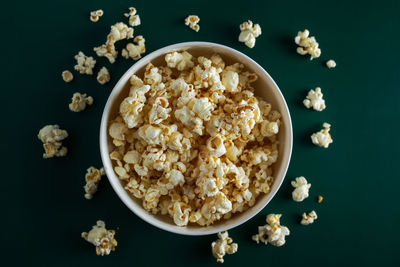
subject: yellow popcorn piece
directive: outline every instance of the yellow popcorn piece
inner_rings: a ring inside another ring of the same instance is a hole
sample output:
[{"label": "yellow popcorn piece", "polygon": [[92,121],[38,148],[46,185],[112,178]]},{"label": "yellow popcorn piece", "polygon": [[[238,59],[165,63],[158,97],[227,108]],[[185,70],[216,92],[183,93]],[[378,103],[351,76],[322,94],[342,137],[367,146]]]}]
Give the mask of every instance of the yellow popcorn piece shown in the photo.
[{"label": "yellow popcorn piece", "polygon": [[189,16],[185,18],[185,25],[186,25],[193,30],[197,32],[199,31],[200,27],[198,24],[200,20],[200,18],[196,15],[189,15]]},{"label": "yellow popcorn piece", "polygon": [[92,199],[94,194],[97,192],[98,186],[101,180],[101,176],[106,174],[103,168],[99,169],[97,169],[91,166],[87,170],[87,174],[86,172],[85,179],[86,183],[84,187],[85,193],[85,195],[84,195],[86,199]]},{"label": "yellow popcorn piece", "polygon": [[97,61],[92,58],[94,57],[87,57],[83,52],[79,51],[78,53],[74,58],[76,59],[77,63],[74,67],[75,70],[79,71],[80,74],[84,74],[91,75],[93,74],[93,69],[95,65],[96,62]]},{"label": "yellow popcorn piece", "polygon": [[86,107],[86,105],[92,105],[93,103],[93,98],[90,96],[85,95],[87,94],[82,94],[78,92],[77,92],[73,94],[72,101],[69,105],[69,109],[74,112],[79,112],[83,111]]},{"label": "yellow popcorn piece", "polygon": [[329,144],[333,143],[333,140],[329,132],[330,132],[330,128],[331,126],[330,124],[325,122],[323,125],[324,129],[311,135],[311,137],[312,143],[316,145],[324,148],[328,148],[329,146]]},{"label": "yellow popcorn piece", "polygon": [[306,55],[309,54],[310,56],[310,60],[317,58],[321,55],[321,50],[319,47],[319,45],[314,36],[310,37],[309,36],[310,32],[306,29],[302,32],[300,30],[295,38],[295,42],[298,46],[297,50],[296,50],[298,54],[302,55]]},{"label": "yellow popcorn piece", "polygon": [[229,237],[227,231],[222,232],[218,233],[218,240],[214,242],[213,241],[211,245],[212,249],[212,253],[215,258],[216,258],[218,263],[223,263],[224,261],[224,256],[227,254],[233,254],[237,252],[238,248],[238,244],[234,243],[233,242],[232,238]]},{"label": "yellow popcorn piece", "polygon": [[313,223],[318,217],[315,211],[314,210],[312,211],[311,212],[307,214],[304,212],[302,215],[302,219],[300,223],[303,225],[308,225]]},{"label": "yellow popcorn piece", "polygon": [[73,74],[68,70],[66,70],[62,72],[62,79],[67,83],[71,82],[73,79]]},{"label": "yellow popcorn piece", "polygon": [[90,13],[90,20],[93,22],[97,22],[102,15],[104,14],[103,10],[99,9],[100,10],[92,11]]},{"label": "yellow popcorn piece", "polygon": [[114,251],[116,246],[117,246],[117,242],[115,238],[114,239],[115,231],[113,230],[108,230],[105,228],[105,224],[103,221],[99,220],[92,228],[88,233],[86,232],[82,232],[80,236],[90,243],[92,243],[96,248],[96,254],[101,256],[108,255],[113,251]]},{"label": "yellow popcorn piece", "polygon": [[250,20],[247,21],[240,24],[240,28],[241,32],[239,36],[239,42],[244,42],[247,47],[252,48],[255,46],[256,38],[260,36],[262,32],[261,33],[261,28],[259,24],[254,24],[253,26],[253,22]]},{"label": "yellow popcorn piece", "polygon": [[263,226],[258,226],[258,234],[252,236],[252,238],[257,244],[261,242],[265,244],[271,243],[270,244],[278,247],[283,246],[286,242],[285,237],[290,234],[289,229],[285,226],[280,225],[280,219],[282,215],[280,214],[268,214],[266,220],[267,224]]},{"label": "yellow popcorn piece", "polygon": [[67,153],[67,148],[63,146],[62,145],[61,141],[68,137],[68,134],[66,130],[61,130],[58,125],[48,125],[46,126],[45,126],[40,130],[38,134],[38,138],[43,142],[43,148],[45,149],[45,153],[43,154],[43,158],[51,158],[55,156],[58,157],[65,156]]}]

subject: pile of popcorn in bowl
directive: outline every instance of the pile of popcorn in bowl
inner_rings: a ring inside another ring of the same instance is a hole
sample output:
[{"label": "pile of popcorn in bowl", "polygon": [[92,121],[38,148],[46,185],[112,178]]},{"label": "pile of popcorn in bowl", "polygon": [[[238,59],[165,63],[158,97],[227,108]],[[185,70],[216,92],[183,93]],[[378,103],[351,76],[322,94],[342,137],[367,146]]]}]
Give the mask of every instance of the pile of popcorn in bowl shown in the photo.
[{"label": "pile of popcorn in bowl", "polygon": [[186,51],[178,52],[174,51],[165,55],[163,64],[155,65],[148,63],[142,76],[132,75],[129,80],[129,91],[120,103],[118,112],[109,123],[108,133],[113,145],[109,156],[112,161],[114,170],[126,190],[134,197],[141,200],[144,209],[155,214],[160,214],[171,217],[177,226],[192,224],[207,226],[224,219],[229,219],[233,214],[243,212],[255,204],[258,195],[268,193],[274,180],[272,166],[279,156],[277,135],[281,124],[281,114],[267,102],[254,94],[253,84],[258,78],[256,74],[248,71],[242,63],[226,64],[221,55],[215,54],[208,58],[203,56],[195,57]]}]

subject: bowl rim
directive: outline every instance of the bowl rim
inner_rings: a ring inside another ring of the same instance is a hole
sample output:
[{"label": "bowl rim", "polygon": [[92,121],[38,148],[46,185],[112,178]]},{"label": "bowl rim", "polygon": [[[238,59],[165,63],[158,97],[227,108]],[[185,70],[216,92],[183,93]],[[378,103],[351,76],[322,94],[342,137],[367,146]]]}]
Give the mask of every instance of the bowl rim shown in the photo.
[{"label": "bowl rim", "polygon": [[[102,113],[100,129],[100,152],[102,161],[106,175],[114,191],[122,201],[133,213],[146,222],[160,229],[173,233],[192,236],[198,236],[214,234],[223,231],[232,229],[248,221],[260,212],[273,198],[281,186],[286,175],[290,163],[293,146],[293,130],[290,112],[285,99],[279,87],[265,69],[250,57],[239,51],[230,47],[212,42],[196,41],[183,42],[170,45],[160,48],[150,53],[134,63],[121,77],[115,85],[108,97],[107,101]],[[119,179],[114,172],[109,156],[107,127],[110,110],[114,96],[118,95],[124,87],[130,76],[142,67],[143,62],[150,61],[155,58],[166,53],[174,51],[179,51],[196,46],[202,46],[217,47],[231,53],[239,55],[245,58],[263,73],[270,81],[276,91],[282,103],[287,122],[287,128],[286,138],[288,137],[289,150],[282,163],[282,176],[279,180],[274,190],[273,189],[268,193],[268,197],[264,204],[254,210],[246,217],[234,223],[214,229],[198,231],[184,227],[177,227],[152,217],[142,206],[139,211],[135,206],[131,198],[121,184]]]}]

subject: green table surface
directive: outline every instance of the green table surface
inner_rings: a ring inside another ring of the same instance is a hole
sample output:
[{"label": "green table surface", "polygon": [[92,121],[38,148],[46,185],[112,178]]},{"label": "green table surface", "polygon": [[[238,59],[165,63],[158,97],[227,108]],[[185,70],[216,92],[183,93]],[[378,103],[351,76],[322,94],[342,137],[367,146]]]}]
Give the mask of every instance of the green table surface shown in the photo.
[{"label": "green table surface", "polygon": [[[95,73],[103,65],[110,69],[112,81],[104,86],[97,83],[94,76],[81,75],[74,71],[74,81],[67,84],[60,77],[64,69],[73,70],[75,54],[79,51],[95,56],[92,49],[105,41],[110,25],[127,19],[123,16],[129,6],[136,6],[143,23],[134,30],[146,38],[147,53],[170,44],[187,41],[210,41],[226,45],[245,53],[263,66],[276,81],[287,101],[293,121],[294,139],[293,154],[287,175],[279,192],[264,210],[244,224],[228,232],[239,245],[238,253],[225,256],[225,266],[398,266],[400,209],[398,200],[400,184],[398,165],[399,138],[400,56],[400,1],[103,1],[71,1],[6,1],[1,7],[2,41],[1,88],[4,112],[1,135],[2,159],[2,183],[0,197],[2,205],[0,255],[4,266],[218,266],[211,254],[210,246],[216,235],[194,237],[178,235],[160,230],[138,218],[120,200],[111,187],[107,179],[103,179],[98,192],[91,201],[84,199],[83,185],[86,167],[102,165],[99,152],[99,129],[102,110],[113,87],[120,77],[135,61],[119,57],[115,64],[109,64],[105,58],[99,58]],[[268,213],[283,213],[281,223],[289,227],[291,233],[283,247],[255,244],[251,238]],[[70,150],[65,158],[42,159],[42,144],[37,138],[38,129],[48,124],[58,124],[71,135],[63,142]],[[96,256],[94,247],[80,237],[80,232],[89,230],[98,219],[103,219],[109,228],[116,229],[117,249],[108,256]],[[306,27],[317,39],[322,50],[321,57],[312,61],[295,53],[294,35]],[[248,19],[260,24],[263,32],[252,50],[238,42],[239,24]],[[323,112],[309,111],[301,103],[308,89],[321,86],[328,106]],[[305,176],[312,184],[309,198],[299,204],[291,200],[291,180],[298,176]],[[334,142],[327,150],[312,145],[309,136],[320,128],[324,120],[331,123]],[[80,113],[69,112],[68,104],[75,91],[85,92],[94,97],[95,104]],[[201,30],[197,33],[183,25],[184,16],[192,13],[200,16]],[[299,225],[300,213],[316,209],[319,218],[312,226]],[[89,21],[89,12],[99,8],[104,10],[104,15],[96,24]],[[336,59],[337,67],[330,70],[323,64],[330,58]],[[325,196],[322,204],[315,203],[318,195]]]}]

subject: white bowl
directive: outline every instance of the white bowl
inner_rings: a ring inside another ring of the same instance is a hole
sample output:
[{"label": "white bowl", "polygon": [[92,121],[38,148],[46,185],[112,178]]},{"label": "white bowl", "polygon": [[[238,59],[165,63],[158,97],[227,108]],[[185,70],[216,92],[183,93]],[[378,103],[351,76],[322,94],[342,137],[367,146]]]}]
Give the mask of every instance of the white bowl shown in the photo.
[{"label": "white bowl", "polygon": [[[137,62],[130,68],[126,72],[116,84],[109,97],[103,112],[100,130],[100,150],[103,163],[106,174],[114,190],[128,208],[145,221],[161,229],[178,234],[191,235],[206,235],[215,233],[233,228],[247,221],[261,211],[270,201],[274,196],[280,187],[283,181],[287,171],[292,151],[292,124],[288,108],[284,98],[280,90],[274,81],[266,71],[252,59],[240,52],[223,45],[207,42],[186,42],[172,45],[159,49],[147,55]],[[164,56],[167,53],[178,50],[186,50],[195,56],[204,56],[208,57],[215,53],[219,53],[227,64],[239,62],[244,64],[246,69],[257,74],[259,78],[254,84],[257,94],[268,102],[272,104],[272,108],[278,110],[282,116],[281,120],[282,122],[278,136],[279,144],[279,156],[277,161],[273,166],[275,179],[270,192],[271,193],[259,195],[255,205],[242,213],[236,213],[229,219],[220,221],[209,226],[203,226],[191,225],[184,227],[177,227],[168,215],[155,215],[145,210],[142,206],[141,201],[130,195],[123,187],[119,179],[115,173],[109,155],[112,143],[108,136],[108,130],[109,121],[113,119],[118,112],[120,102],[128,95],[129,89],[129,78],[134,74],[142,75],[146,65],[150,62],[157,66],[159,64],[165,65]]]}]

